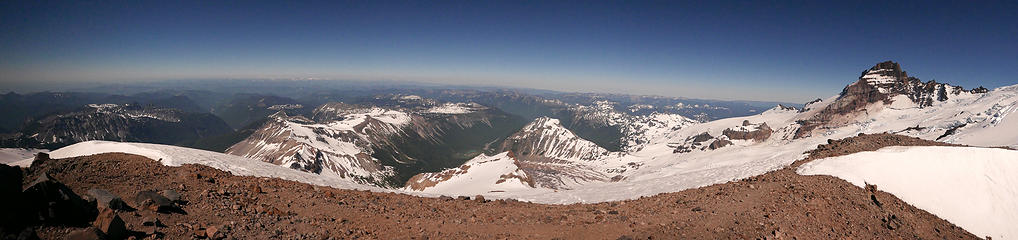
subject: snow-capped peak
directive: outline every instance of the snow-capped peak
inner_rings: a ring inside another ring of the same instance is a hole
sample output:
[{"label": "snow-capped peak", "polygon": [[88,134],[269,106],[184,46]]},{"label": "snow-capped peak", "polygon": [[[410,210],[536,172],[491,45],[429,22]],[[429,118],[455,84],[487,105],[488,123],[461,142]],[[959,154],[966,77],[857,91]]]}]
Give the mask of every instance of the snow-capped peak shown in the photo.
[{"label": "snow-capped peak", "polygon": [[558,119],[546,117],[540,117],[525,126],[518,132],[508,137],[505,141],[502,147],[502,151],[512,151],[524,155],[537,155],[560,160],[581,161],[597,160],[610,152],[594,143],[576,136],[573,132],[562,126]]}]

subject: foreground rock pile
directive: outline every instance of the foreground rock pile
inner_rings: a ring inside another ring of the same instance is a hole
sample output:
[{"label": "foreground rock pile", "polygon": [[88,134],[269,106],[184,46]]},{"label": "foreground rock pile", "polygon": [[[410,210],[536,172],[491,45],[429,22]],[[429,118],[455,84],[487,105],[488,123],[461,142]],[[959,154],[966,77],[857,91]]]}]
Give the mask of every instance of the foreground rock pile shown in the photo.
[{"label": "foreground rock pile", "polygon": [[[236,176],[203,166],[166,167],[143,157],[124,154],[102,154],[86,157],[47,160],[25,170],[1,166],[3,194],[23,193],[38,179],[43,178],[50,201],[66,203],[45,206],[64,206],[54,215],[41,215],[33,206],[32,215],[3,216],[3,238],[17,238],[21,235],[37,236],[42,239],[160,239],[459,239],[463,238],[486,239],[663,239],[686,238],[709,239],[831,239],[840,238],[873,239],[913,238],[928,239],[977,239],[972,234],[873,187],[863,190],[837,178],[822,176],[799,176],[790,169],[784,169],[744,180],[633,200],[592,204],[548,205],[470,196],[424,198],[400,194],[333,189],[276,179]],[[891,135],[868,135],[836,141],[812,152],[809,159],[889,145],[927,145],[933,142]],[[16,189],[10,184],[16,171],[21,173]],[[27,198],[19,195],[4,201],[21,201]],[[85,193],[76,199],[74,193]],[[34,221],[45,216],[46,221]]]}]

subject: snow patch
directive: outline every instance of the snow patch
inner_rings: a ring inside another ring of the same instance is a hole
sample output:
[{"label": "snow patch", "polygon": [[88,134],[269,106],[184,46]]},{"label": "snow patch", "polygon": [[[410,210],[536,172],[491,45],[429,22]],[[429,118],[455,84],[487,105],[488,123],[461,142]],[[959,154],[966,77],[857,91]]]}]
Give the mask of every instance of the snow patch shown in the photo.
[{"label": "snow patch", "polygon": [[484,109],[484,107],[478,104],[474,103],[446,103],[439,106],[432,107],[424,112],[430,113],[445,114],[464,114],[473,112]]},{"label": "snow patch", "polygon": [[879,190],[889,192],[908,203],[954,223],[978,236],[990,236],[996,239],[1018,239],[1018,185],[1018,151],[992,148],[924,146],[920,147],[888,147],[872,152],[864,152],[812,161],[801,166],[796,172],[805,175],[831,175],[845,180],[859,187],[863,187],[867,184],[876,184]]}]

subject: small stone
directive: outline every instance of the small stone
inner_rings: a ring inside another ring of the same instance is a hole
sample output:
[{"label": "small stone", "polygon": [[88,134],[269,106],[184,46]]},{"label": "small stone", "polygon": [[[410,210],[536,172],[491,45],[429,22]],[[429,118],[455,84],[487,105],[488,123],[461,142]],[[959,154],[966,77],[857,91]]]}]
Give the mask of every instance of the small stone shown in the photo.
[{"label": "small stone", "polygon": [[475,201],[480,203],[484,203],[485,202],[485,198],[481,195],[476,195],[474,198]]},{"label": "small stone", "polygon": [[206,236],[211,239],[221,239],[225,238],[225,236],[224,232],[219,229],[219,228],[215,226],[211,226],[206,229]]},{"label": "small stone", "polygon": [[149,227],[145,228],[145,232],[146,236],[150,236],[156,238],[161,238],[163,235],[163,233],[159,232],[157,227],[153,226],[151,227]]},{"label": "small stone", "polygon": [[144,226],[148,226],[161,227],[166,226],[160,222],[162,221],[155,217],[147,217],[143,219],[142,224]]},{"label": "small stone", "polygon": [[194,236],[198,238],[206,238],[207,236],[207,230],[204,228],[195,228],[193,232]]}]

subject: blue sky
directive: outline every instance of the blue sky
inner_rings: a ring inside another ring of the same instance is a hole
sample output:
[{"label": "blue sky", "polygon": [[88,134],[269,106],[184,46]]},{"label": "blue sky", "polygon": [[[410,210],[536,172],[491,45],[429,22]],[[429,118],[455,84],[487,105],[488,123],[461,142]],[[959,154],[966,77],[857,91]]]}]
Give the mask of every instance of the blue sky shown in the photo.
[{"label": "blue sky", "polygon": [[970,87],[996,87],[1018,83],[1018,5],[1015,1],[900,2],[834,1],[736,1],[629,1],[603,2],[581,1],[473,1],[413,2],[407,1],[307,2],[209,1],[179,2],[163,1],[83,2],[0,1],[0,85],[146,81],[172,79],[302,78],[368,80],[395,80],[539,88],[557,90],[647,94],[716,99],[764,100],[799,102],[833,95],[858,77],[861,71],[883,60],[899,61],[912,76]]}]

